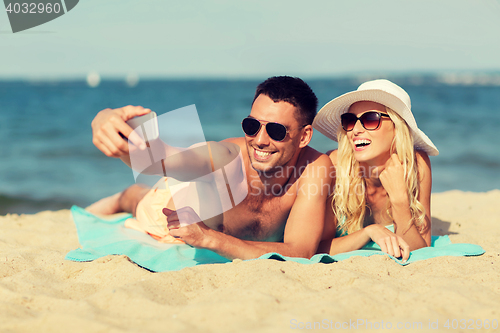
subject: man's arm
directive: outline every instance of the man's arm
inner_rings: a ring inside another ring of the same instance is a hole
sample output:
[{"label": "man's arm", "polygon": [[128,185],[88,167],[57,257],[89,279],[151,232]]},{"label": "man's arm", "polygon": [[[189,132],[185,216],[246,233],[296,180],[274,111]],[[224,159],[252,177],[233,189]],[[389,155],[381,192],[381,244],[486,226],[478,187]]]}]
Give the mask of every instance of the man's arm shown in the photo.
[{"label": "man's arm", "polygon": [[170,234],[181,239],[192,246],[209,249],[227,258],[253,259],[270,252],[276,252],[285,256],[310,258],[315,254],[322,234],[324,221],[325,204],[330,188],[330,169],[332,165],[327,155],[320,155],[317,159],[308,166],[299,180],[297,196],[286,223],[283,242],[266,242],[242,240],[211,229],[202,222],[179,228],[177,216],[171,218],[171,214],[188,214],[181,217],[182,221],[189,219],[188,215],[194,212],[187,207],[176,212],[164,210],[169,219]]},{"label": "man's arm", "polygon": [[[146,145],[140,136],[133,132],[133,129],[126,123],[129,119],[149,113],[152,110],[137,106],[129,106],[131,105],[116,109],[104,109],[98,113],[91,123],[93,135],[93,142],[95,146],[107,156],[117,158],[128,157],[129,153],[129,147],[128,142],[124,140],[120,134],[127,138],[136,146],[145,150]],[[127,158],[124,162],[130,162]]]},{"label": "man's arm", "polygon": [[[171,146],[158,139],[151,142],[147,145],[139,135],[126,123],[129,119],[146,114],[152,111],[139,106],[127,106],[119,109],[105,109],[98,113],[92,122],[93,138],[93,144],[107,156],[119,158],[130,167],[141,173],[172,177],[182,181],[190,181],[208,174],[212,172],[212,165],[226,165],[239,154],[239,147],[229,142],[218,143],[210,142],[210,149],[206,142],[185,149]],[[209,159],[211,154],[214,160]],[[150,161],[152,156],[155,161]],[[127,139],[133,144],[131,146]]]}]

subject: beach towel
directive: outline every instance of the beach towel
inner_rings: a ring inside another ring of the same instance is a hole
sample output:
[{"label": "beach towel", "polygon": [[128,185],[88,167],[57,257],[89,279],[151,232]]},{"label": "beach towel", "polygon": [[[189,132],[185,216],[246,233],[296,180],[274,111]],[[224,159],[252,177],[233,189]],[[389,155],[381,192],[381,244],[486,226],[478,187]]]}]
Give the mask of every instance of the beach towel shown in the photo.
[{"label": "beach towel", "polygon": [[[160,243],[147,234],[125,227],[124,223],[131,215],[123,214],[113,219],[104,219],[96,216],[77,206],[73,206],[71,210],[72,216],[77,229],[78,237],[81,247],[68,253],[64,259],[83,262],[91,261],[107,255],[125,255],[138,265],[154,272],[174,271],[203,264],[227,263],[232,261],[210,250],[194,248],[186,244],[166,244]],[[478,245],[461,243],[452,244],[448,236],[433,236],[431,247],[422,248],[411,252],[409,259],[406,263],[401,260],[378,250],[358,250],[331,256],[327,254],[318,254],[309,259],[283,256],[277,253],[267,253],[258,258],[252,260],[273,259],[283,261],[292,261],[304,264],[323,263],[332,263],[356,256],[386,255],[402,266],[417,261],[442,256],[477,256],[486,252]]]}]

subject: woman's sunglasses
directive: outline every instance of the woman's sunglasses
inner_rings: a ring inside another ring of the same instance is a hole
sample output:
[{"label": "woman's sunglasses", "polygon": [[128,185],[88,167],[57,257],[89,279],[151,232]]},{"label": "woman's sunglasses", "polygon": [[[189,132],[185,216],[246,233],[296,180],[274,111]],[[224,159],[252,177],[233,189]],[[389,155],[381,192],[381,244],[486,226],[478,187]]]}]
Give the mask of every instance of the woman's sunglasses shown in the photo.
[{"label": "woman's sunglasses", "polygon": [[[275,141],[283,141],[291,130],[287,130],[285,126],[279,123],[273,122],[267,122],[265,125],[266,131],[270,138]],[[242,124],[242,128],[244,132],[247,136],[256,136],[260,130],[262,125],[261,121],[251,117],[243,118]],[[305,126],[299,127],[301,128]]]},{"label": "woman's sunglasses", "polygon": [[341,124],[343,129],[347,132],[352,131],[358,119],[366,130],[376,130],[380,127],[381,117],[386,117],[390,118],[388,114],[372,111],[368,111],[370,112],[366,112],[359,117],[351,113],[345,113],[341,115]]}]

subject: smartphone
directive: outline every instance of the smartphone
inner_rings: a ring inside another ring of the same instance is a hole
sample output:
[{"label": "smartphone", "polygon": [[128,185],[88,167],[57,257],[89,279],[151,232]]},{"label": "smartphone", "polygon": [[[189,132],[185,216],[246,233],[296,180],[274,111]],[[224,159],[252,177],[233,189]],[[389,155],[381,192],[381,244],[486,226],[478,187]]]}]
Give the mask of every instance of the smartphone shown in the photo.
[{"label": "smartphone", "polygon": [[[142,116],[135,117],[125,122],[131,127],[143,138],[145,142],[148,142],[157,139],[159,136],[159,131],[158,127],[157,116],[155,112],[151,111],[151,112]],[[142,127],[138,130],[137,127]]]}]

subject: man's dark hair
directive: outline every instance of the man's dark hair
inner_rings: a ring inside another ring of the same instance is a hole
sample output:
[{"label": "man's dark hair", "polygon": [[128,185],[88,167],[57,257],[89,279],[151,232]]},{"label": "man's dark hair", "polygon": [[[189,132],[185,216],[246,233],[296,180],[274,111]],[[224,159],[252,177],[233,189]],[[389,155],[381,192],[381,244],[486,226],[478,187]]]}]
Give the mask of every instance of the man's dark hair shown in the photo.
[{"label": "man's dark hair", "polygon": [[275,76],[268,79],[258,85],[252,105],[259,95],[263,94],[269,97],[275,102],[283,101],[291,104],[298,109],[298,113],[296,116],[298,122],[304,125],[311,125],[317,112],[318,100],[311,88],[302,80],[296,77],[282,76]]}]

